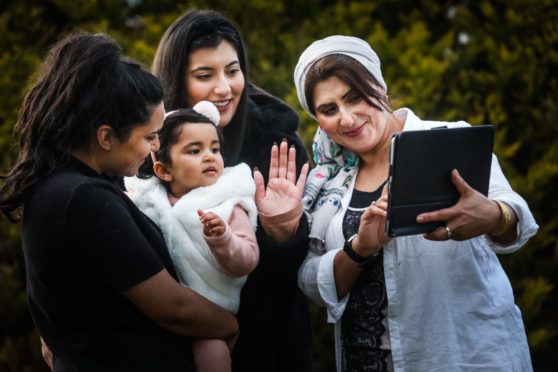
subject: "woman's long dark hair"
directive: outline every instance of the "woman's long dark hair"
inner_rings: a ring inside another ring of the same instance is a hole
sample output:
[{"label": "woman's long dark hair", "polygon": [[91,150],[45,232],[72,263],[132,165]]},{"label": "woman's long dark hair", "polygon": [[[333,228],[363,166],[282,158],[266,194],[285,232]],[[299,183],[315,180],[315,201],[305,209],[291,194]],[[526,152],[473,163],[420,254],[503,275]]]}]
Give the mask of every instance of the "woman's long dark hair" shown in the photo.
[{"label": "woman's long dark hair", "polygon": [[34,83],[24,98],[14,132],[19,138],[20,153],[16,162],[7,175],[1,177],[4,183],[0,189],[0,209],[10,221],[17,221],[16,211],[24,204],[24,195],[40,177],[48,174],[68,159],[71,152],[76,149],[88,150],[99,126],[103,124],[110,125],[119,140],[126,140],[134,127],[145,124],[149,119],[154,108],[163,101],[162,88],[157,78],[123,56],[121,47],[106,34],[72,34],[55,44],[50,50],[38,73]]},{"label": "woman's long dark hair", "polygon": [[233,24],[218,12],[205,10],[193,10],[186,13],[176,20],[166,31],[159,43],[152,67],[153,72],[161,81],[165,95],[165,106],[168,111],[186,107],[187,103],[186,72],[189,57],[191,53],[201,48],[217,48],[222,41],[228,41],[235,49],[238,55],[241,70],[244,75],[246,82],[235,114],[228,125],[223,128],[224,141],[223,146],[223,155],[226,165],[235,165],[238,161],[247,128],[246,120],[248,77],[248,66],[244,43],[239,33]]}]

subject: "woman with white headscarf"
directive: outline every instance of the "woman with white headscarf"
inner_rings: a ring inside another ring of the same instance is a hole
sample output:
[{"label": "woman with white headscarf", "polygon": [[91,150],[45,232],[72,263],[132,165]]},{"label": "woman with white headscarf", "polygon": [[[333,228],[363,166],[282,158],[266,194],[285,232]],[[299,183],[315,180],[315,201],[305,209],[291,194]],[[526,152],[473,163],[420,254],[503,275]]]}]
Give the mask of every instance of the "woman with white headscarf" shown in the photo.
[{"label": "woman with white headscarf", "polygon": [[426,234],[389,239],[384,232],[387,204],[387,193],[384,186],[389,172],[389,147],[392,134],[400,131],[426,129],[438,126],[457,127],[470,125],[464,122],[423,121],[407,108],[392,110],[377,55],[365,41],[353,37],[334,36],[312,43],[301,56],[295,70],[295,81],[300,105],[320,123],[312,146],[317,166],[309,175],[302,201],[311,224],[311,247],[308,257],[299,271],[299,285],[312,300],[327,307],[328,321],[335,324],[337,370],[342,371],[531,371],[532,367],[521,315],[514,301],[511,285],[495,253],[510,253],[520,248],[537,231],[538,227],[525,201],[512,190],[493,155],[488,198],[474,190],[453,170],[452,181],[460,194],[460,200],[452,207],[418,216],[418,222],[444,221],[446,225]]}]

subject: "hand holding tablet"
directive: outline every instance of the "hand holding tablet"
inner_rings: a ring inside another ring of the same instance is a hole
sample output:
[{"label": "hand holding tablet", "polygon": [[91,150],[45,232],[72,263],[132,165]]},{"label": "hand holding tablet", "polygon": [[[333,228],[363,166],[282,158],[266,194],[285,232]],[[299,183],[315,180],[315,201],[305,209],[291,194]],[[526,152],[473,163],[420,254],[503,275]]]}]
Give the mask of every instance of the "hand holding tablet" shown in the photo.
[{"label": "hand holding tablet", "polygon": [[460,194],[451,181],[451,172],[455,168],[468,184],[483,195],[487,196],[491,165],[494,131],[492,125],[479,125],[481,126],[450,128],[443,127],[417,131],[407,131],[395,134],[392,138],[390,153],[390,173],[388,181],[389,199],[386,232],[388,236],[392,237],[427,233],[443,225],[443,221],[420,224],[415,220],[419,214],[449,207],[456,203]]}]

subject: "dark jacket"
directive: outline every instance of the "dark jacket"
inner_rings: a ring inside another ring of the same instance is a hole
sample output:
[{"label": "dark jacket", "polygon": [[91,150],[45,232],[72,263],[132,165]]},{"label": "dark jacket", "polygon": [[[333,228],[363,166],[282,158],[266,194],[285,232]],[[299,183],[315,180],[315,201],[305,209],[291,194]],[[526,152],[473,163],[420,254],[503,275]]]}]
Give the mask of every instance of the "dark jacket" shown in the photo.
[{"label": "dark jacket", "polygon": [[[233,365],[236,372],[259,371],[313,371],[312,362],[310,320],[306,300],[297,285],[297,272],[307,254],[308,246],[308,226],[303,215],[297,234],[285,244],[277,244],[260,228],[256,232],[260,253],[260,261],[257,267],[249,276],[242,290],[238,317],[240,325],[240,337],[233,353]],[[251,168],[259,167],[267,183],[271,147],[275,141],[279,144],[285,137],[290,145],[295,145],[297,152],[297,174],[308,159],[308,154],[301,140],[296,133],[298,126],[298,116],[288,105],[258,88],[252,86],[249,91],[248,118],[248,125],[239,161],[247,163]]]}]

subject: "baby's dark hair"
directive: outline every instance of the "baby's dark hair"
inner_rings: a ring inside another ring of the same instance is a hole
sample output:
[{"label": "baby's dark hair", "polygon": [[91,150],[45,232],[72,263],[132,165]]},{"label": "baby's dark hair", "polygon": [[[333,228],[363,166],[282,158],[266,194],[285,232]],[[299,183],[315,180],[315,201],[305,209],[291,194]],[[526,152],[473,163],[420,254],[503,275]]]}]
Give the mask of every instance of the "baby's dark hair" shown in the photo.
[{"label": "baby's dark hair", "polygon": [[[215,127],[218,135],[219,143],[223,144],[223,138],[221,129],[217,126],[206,116],[197,112],[191,108],[175,110],[166,116],[162,127],[158,134],[159,138],[160,146],[159,150],[155,154],[155,159],[166,165],[171,165],[170,151],[171,147],[178,142],[183,126],[192,123],[206,123]],[[149,178],[155,175],[153,167],[154,164],[151,156],[149,156],[139,170],[138,175],[139,178]]]}]

